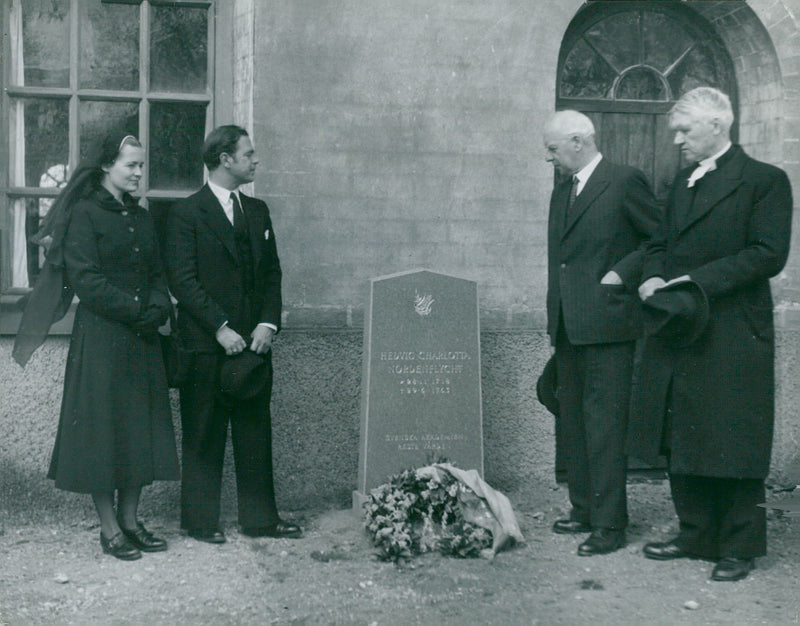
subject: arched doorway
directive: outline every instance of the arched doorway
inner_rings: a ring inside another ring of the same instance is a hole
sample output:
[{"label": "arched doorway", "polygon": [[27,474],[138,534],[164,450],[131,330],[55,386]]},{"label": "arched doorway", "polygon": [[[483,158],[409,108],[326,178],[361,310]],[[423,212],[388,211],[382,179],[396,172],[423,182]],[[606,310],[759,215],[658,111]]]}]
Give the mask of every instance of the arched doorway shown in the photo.
[{"label": "arched doorway", "polygon": [[[606,157],[613,161],[638,167],[647,175],[659,200],[664,202],[675,174],[682,165],[680,151],[674,146],[667,125],[667,113],[674,102],[686,91],[701,85],[717,87],[731,96],[735,115],[738,120],[738,93],[732,60],[722,41],[705,18],[678,2],[594,2],[584,6],[573,19],[563,39],[559,57],[556,91],[556,109],[578,109],[591,117],[596,127],[599,147]],[[739,130],[735,126],[731,131],[735,141]]]}]

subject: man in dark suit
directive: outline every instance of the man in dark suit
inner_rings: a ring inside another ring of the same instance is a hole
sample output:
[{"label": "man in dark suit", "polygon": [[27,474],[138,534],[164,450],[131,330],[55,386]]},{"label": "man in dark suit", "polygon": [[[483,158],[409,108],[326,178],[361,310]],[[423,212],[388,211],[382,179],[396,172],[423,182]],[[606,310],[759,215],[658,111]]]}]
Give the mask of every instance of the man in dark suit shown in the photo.
[{"label": "man in dark suit", "polygon": [[625,436],[635,340],[640,336],[641,322],[636,289],[640,281],[642,243],[652,235],[659,219],[659,209],[642,171],[608,162],[597,150],[592,121],[577,111],[556,112],[543,129],[547,158],[564,180],[556,184],[550,202],[548,241],[548,332],[555,349],[558,385],[559,416],[558,435],[562,438],[572,510],[569,519],[556,520],[552,530],[557,533],[592,533],[578,548],[578,555],[589,556],[611,552],[624,546],[627,522]]},{"label": "man in dark suit", "polygon": [[[258,160],[246,130],[233,125],[215,128],[204,141],[203,158],[208,170],[208,184],[173,208],[168,217],[166,233],[166,263],[171,291],[178,301],[178,330],[185,347],[195,353],[187,382],[180,387],[182,434],[182,461],[181,524],[193,538],[210,543],[223,543],[226,539],[219,525],[221,481],[227,430],[230,421],[237,485],[239,523],[247,536],[300,537],[301,528],[280,519],[275,502],[272,467],[270,400],[272,383],[271,345],[281,323],[281,270],[267,204],[240,193],[239,186],[253,181]],[[267,361],[264,384],[255,396],[241,399],[220,392],[220,374],[224,361],[248,349]]]},{"label": "man in dark suit", "polygon": [[680,523],[679,535],[670,541],[647,544],[643,550],[646,557],[661,560],[689,557],[717,560],[711,579],[730,582],[746,577],[754,565],[754,558],[766,553],[766,511],[756,505],[765,501],[764,480],[769,471],[774,417],[774,343],[773,308],[769,278],[777,274],[786,263],[790,242],[792,199],[789,180],[782,170],[751,158],[729,140],[734,117],[729,97],[716,89],[702,86],[683,95],[669,113],[669,124],[686,159],[693,164],[676,175],[660,234],[651,241],[645,254],[640,295],[645,302],[664,286],[690,280],[699,285],[709,302],[709,319],[702,334],[686,346],[655,336],[646,338],[642,359],[642,375],[651,383],[634,388],[627,448],[631,455],[650,461],[662,451],[668,455],[672,496]]}]

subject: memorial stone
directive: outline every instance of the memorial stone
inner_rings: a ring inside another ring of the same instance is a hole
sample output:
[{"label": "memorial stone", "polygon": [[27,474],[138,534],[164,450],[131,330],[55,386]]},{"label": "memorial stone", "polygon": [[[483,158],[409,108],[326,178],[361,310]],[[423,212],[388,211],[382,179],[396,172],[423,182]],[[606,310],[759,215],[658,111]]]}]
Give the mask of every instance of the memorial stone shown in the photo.
[{"label": "memorial stone", "polygon": [[483,476],[483,455],[480,352],[477,291],[476,282],[424,270],[417,270],[372,279],[367,315],[365,321],[358,484],[354,496],[354,507],[358,509],[369,491],[405,469],[425,465],[443,458],[463,469],[475,469]]}]

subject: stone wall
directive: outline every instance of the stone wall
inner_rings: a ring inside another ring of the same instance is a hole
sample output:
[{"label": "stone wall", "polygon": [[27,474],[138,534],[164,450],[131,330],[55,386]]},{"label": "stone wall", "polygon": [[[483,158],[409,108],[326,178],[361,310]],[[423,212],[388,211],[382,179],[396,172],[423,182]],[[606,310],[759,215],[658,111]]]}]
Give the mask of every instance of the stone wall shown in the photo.
[{"label": "stone wall", "polygon": [[[271,206],[285,278],[285,330],[275,345],[275,459],[279,500],[285,509],[348,504],[356,478],[363,313],[371,277],[424,267],[478,281],[481,310],[486,478],[501,489],[523,490],[534,481],[552,481],[553,420],[535,400],[534,383],[548,356],[544,325],[547,202],[552,186],[552,170],[544,161],[540,126],[553,109],[556,66],[562,33],[583,3],[579,0],[463,0],[459,2],[374,0],[236,0],[230,15],[231,29],[242,36],[229,55],[236,60],[230,107],[234,120],[252,129],[262,163],[254,189]],[[748,2],[689,2],[715,25],[734,58],[742,105],[742,139],[750,153],[784,166],[800,194],[800,0],[752,0]],[[0,510],[58,516],[88,510],[87,499],[56,492],[44,477],[57,422],[67,339],[52,337],[23,372],[10,360],[11,338],[0,338]],[[777,405],[773,481],[798,483],[800,323],[796,215],[795,244],[787,269],[774,283],[777,295]],[[177,485],[159,485],[147,491],[142,506],[177,512]],[[235,509],[229,462],[224,506],[229,519]]]}]

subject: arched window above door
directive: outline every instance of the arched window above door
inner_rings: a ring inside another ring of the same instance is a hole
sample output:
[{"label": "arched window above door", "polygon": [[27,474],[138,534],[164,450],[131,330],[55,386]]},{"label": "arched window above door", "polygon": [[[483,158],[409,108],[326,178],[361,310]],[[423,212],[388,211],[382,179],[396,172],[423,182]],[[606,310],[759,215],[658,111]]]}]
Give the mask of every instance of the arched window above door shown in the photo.
[{"label": "arched window above door", "polygon": [[565,36],[561,51],[557,94],[561,106],[567,106],[569,100],[624,101],[663,103],[675,102],[680,95],[697,86],[714,86],[729,92],[733,81],[730,61],[719,39],[711,29],[681,8],[659,3],[616,2],[612,3],[593,3],[578,15]]}]

